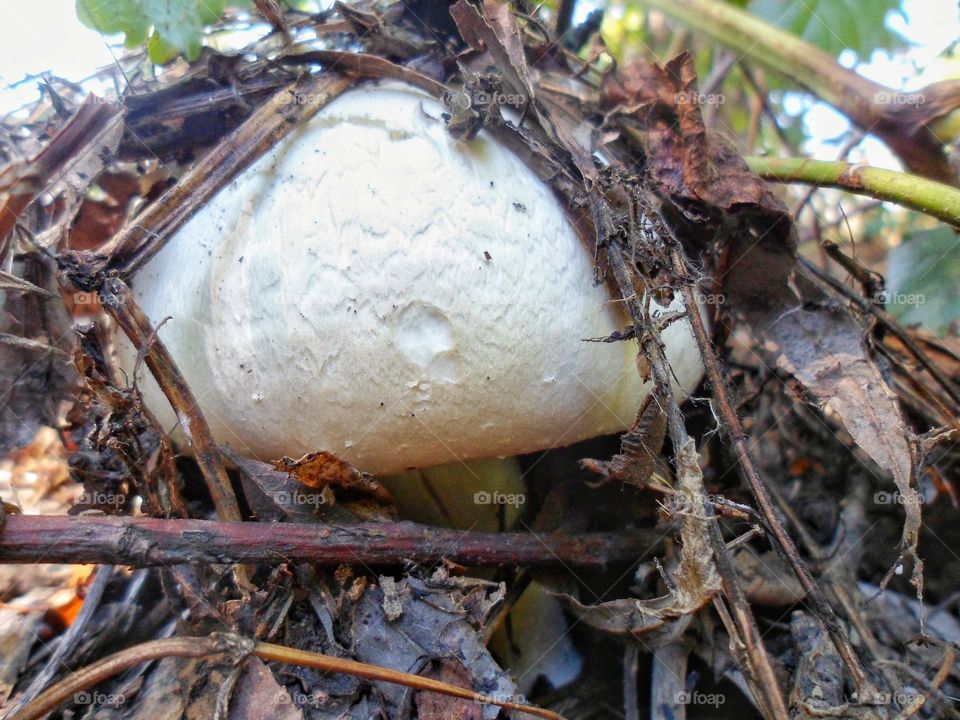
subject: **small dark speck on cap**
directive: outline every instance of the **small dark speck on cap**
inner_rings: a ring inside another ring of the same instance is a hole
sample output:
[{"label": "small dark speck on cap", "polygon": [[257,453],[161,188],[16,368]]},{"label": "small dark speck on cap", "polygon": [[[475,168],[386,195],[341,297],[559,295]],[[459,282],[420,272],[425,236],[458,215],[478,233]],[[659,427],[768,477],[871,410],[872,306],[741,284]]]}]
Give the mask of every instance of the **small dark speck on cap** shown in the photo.
[{"label": "small dark speck on cap", "polygon": [[492,256],[489,252],[485,250],[483,254],[484,255],[484,259],[488,261],[492,260]]}]

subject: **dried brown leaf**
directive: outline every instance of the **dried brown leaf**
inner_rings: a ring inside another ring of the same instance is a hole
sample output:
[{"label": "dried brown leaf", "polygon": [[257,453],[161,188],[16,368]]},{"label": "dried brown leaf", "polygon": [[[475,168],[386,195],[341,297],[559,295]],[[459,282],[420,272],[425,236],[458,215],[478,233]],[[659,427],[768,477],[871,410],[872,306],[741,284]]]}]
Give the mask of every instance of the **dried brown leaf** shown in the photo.
[{"label": "dried brown leaf", "polygon": [[659,393],[654,392],[647,395],[638,411],[635,422],[628,432],[621,437],[621,452],[608,461],[601,461],[590,459],[581,459],[581,466],[600,475],[606,480],[616,480],[639,487],[645,486],[655,470],[666,433],[666,417]]},{"label": "dried brown leaf", "polygon": [[904,554],[914,563],[912,581],[922,593],[922,563],[916,553],[921,525],[921,499],[913,484],[913,463],[908,431],[901,415],[896,397],[868,352],[861,338],[863,331],[861,324],[814,284],[814,280],[799,269],[794,282],[807,301],[799,307],[794,299],[794,308],[772,320],[758,315],[757,320],[767,327],[765,334],[778,366],[794,375],[823,403],[832,408],[854,440],[883,470],[891,474],[898,490],[905,513],[902,541]]},{"label": "dried brown leaf", "polygon": [[[441,571],[427,581],[407,577],[396,583],[396,602],[402,603],[402,613],[392,622],[383,610],[384,595],[380,587],[372,587],[365,592],[353,612],[353,645],[358,660],[408,672],[421,673],[434,661],[456,662],[465,672],[465,676],[457,683],[481,693],[505,698],[516,697],[517,689],[510,676],[496,665],[482,638],[482,631],[489,612],[503,596],[502,586],[471,579],[448,579]],[[376,683],[391,717],[405,717],[414,699],[408,688],[387,683]],[[498,716],[499,708],[483,704],[477,717],[492,720]]]},{"label": "dried brown leaf", "polygon": [[651,600],[633,599],[621,599],[588,606],[569,595],[560,595],[574,613],[589,626],[615,635],[628,636],[653,633],[653,642],[667,641],[685,629],[689,616],[708,603],[721,588],[721,580],[715,565],[709,535],[709,525],[703,492],[703,480],[694,441],[690,438],[677,452],[677,484],[676,507],[680,508],[680,532],[682,544],[679,563],[673,575],[674,582],[668,594]]},{"label": "dried brown leaf", "polygon": [[706,129],[700,109],[695,67],[690,54],[683,52],[664,66],[637,61],[605,76],[601,89],[601,104],[614,116],[622,116],[623,126],[640,134],[650,175],[673,200],[681,205],[691,201],[725,211],[738,212],[748,209],[767,213],[775,220],[786,215],[785,208],[764,181],[750,171],[734,147],[722,136]]},{"label": "dried brown leaf", "polygon": [[0,428],[0,454],[29,444],[42,425],[56,426],[63,403],[70,401],[77,378],[72,366],[72,347],[74,343],[70,319],[63,304],[55,293],[54,270],[42,256],[30,256],[19,268],[23,275],[22,282],[40,290],[29,292],[3,292],[4,302],[0,314]]},{"label": "dried brown leaf", "polygon": [[229,708],[228,720],[303,720],[303,714],[296,706],[287,690],[279,684],[267,666],[261,660],[251,657],[246,660],[236,684]]},{"label": "dried brown leaf", "polygon": [[482,5],[482,10],[465,0],[458,0],[449,10],[463,38],[469,46],[476,50],[485,50],[490,53],[497,68],[504,73],[508,82],[515,91],[525,96],[527,102],[533,99],[533,89],[529,76],[522,39],[516,20],[508,4],[490,0],[485,0]]},{"label": "dried brown leaf", "polygon": [[347,487],[363,482],[363,474],[349,463],[340,459],[332,453],[327,451],[319,451],[305,455],[296,461],[286,457],[274,462],[275,469],[288,473],[304,486],[315,489],[319,489],[332,485]]},{"label": "dried brown leaf", "polygon": [[[417,720],[483,720],[482,705],[471,701],[426,691],[418,691],[414,698],[417,709]],[[461,687],[470,688],[470,674],[461,662],[450,659],[441,659],[436,665],[422,674],[427,677]]]},{"label": "dried brown leaf", "polygon": [[262,522],[269,522],[283,519],[294,522],[309,523],[317,522],[317,508],[326,502],[324,495],[312,489],[305,488],[288,472],[277,470],[265,463],[248,458],[228,447],[221,447],[221,451],[239,470],[245,496],[258,520]]}]

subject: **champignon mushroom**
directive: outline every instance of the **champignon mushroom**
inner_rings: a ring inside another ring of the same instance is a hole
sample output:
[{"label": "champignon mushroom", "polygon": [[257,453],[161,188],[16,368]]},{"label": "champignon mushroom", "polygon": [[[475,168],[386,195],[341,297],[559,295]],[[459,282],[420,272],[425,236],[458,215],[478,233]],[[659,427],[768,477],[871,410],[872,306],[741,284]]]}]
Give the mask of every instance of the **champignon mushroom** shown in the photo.
[{"label": "champignon mushroom", "polygon": [[[584,342],[621,330],[629,322],[621,304],[593,280],[592,256],[548,187],[514,155],[483,132],[473,141],[457,141],[446,132],[440,104],[416,89],[392,84],[359,86],[342,95],[226,187],[133,278],[135,296],[155,324],[170,316],[159,332],[196,395],[217,441],[266,460],[326,449],[366,471],[384,474],[463,459],[512,455],[545,449],[628,428],[649,385],[642,383],[635,364],[636,344]],[[679,392],[690,391],[702,374],[701,360],[687,321],[671,323],[662,334]],[[147,403],[172,425],[176,420],[151,378],[139,378]],[[128,347],[122,354],[129,369],[135,357]],[[683,309],[678,298],[668,310]]]}]

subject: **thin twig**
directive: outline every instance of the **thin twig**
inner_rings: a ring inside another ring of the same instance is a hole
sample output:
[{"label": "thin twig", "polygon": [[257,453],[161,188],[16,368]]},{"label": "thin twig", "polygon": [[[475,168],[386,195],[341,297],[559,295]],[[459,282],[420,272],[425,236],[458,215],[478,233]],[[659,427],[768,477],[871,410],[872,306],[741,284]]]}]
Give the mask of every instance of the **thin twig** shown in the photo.
[{"label": "thin twig", "polygon": [[261,659],[308,667],[325,672],[336,672],[365,679],[399,684],[422,691],[429,691],[473,701],[478,703],[489,704],[551,720],[563,720],[562,716],[550,710],[504,700],[428,678],[383,667],[269,643],[257,642],[252,653]]},{"label": "thin twig", "polygon": [[805,259],[800,258],[805,267],[834,289],[858,305],[863,311],[872,315],[880,321],[896,338],[900,340],[918,362],[937,382],[944,391],[956,404],[960,407],[960,392],[951,379],[944,374],[942,370],[919,346],[907,330],[891,316],[878,306],[872,299],[868,299],[856,294],[834,277],[824,272]]},{"label": "thin twig", "polygon": [[96,516],[33,516],[8,514],[0,531],[0,564],[36,562],[69,563],[99,563],[144,567],[160,565],[212,563],[277,563],[292,561],[332,565],[344,563],[397,564],[409,561],[430,564],[445,560],[472,566],[523,565],[549,566],[558,564],[599,567],[615,562],[632,561],[651,555],[660,545],[661,531],[640,529],[616,533],[482,533],[443,529],[407,522],[362,523],[343,525],[279,523],[272,524],[173,519]]},{"label": "thin twig", "polygon": [[128,275],[148,261],[190,217],[239,173],[273,147],[282,138],[348,88],[353,80],[329,71],[322,76],[306,78],[281,89],[185,174],[175,185],[128,223],[107,243],[99,250],[104,265]]}]

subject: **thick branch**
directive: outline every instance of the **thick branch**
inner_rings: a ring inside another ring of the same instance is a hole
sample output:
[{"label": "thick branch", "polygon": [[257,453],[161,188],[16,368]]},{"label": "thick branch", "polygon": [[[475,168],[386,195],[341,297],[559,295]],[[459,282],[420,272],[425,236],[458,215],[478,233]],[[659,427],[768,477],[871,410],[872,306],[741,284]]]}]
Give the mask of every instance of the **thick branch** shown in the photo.
[{"label": "thick branch", "polygon": [[915,175],[873,167],[862,166],[840,161],[825,161],[802,158],[780,158],[751,156],[744,158],[751,170],[767,180],[801,183],[840,189],[886,201],[890,201],[932,216],[960,229],[960,190],[952,186]]},{"label": "thick branch", "polygon": [[43,516],[7,515],[0,533],[0,563],[100,563],[140,567],[191,563],[276,563],[291,561],[336,565],[343,563],[398,564],[410,561],[429,565],[445,559],[460,564],[476,566],[519,565],[553,565],[600,566],[619,561],[634,561],[655,551],[663,535],[652,530],[574,535],[559,533],[478,533],[434,528],[407,522],[342,525],[274,524],[102,516]]},{"label": "thick branch", "polygon": [[640,0],[641,5],[661,11],[668,16],[805,87],[821,99],[835,107],[863,130],[878,135],[914,173],[956,185],[957,179],[944,154],[944,145],[953,139],[946,133],[955,129],[957,116],[960,111],[960,83],[952,82],[934,84],[915,93],[904,94],[870,80],[838,64],[833,57],[790,33],[781,30],[729,4],[712,0]]}]

